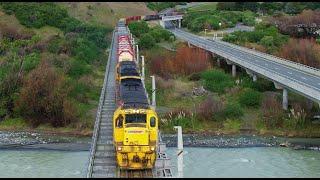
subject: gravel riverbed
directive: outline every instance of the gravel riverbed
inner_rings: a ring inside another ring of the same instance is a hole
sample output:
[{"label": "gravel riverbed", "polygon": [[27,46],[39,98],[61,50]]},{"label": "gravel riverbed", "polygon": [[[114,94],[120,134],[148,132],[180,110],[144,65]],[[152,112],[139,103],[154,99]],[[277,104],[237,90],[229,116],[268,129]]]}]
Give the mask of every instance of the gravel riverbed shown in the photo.
[{"label": "gravel riverbed", "polygon": [[[264,137],[252,135],[238,135],[234,136],[228,135],[209,135],[187,134],[183,134],[184,147],[203,147],[226,148],[253,147],[272,147],[279,146],[290,147],[296,149],[301,149],[320,150],[320,138],[288,138],[271,136],[273,137]],[[36,149],[76,151],[86,151],[90,150],[91,142],[91,137],[62,136],[60,135],[44,134],[28,132],[10,132],[0,131],[0,149],[9,149],[13,148],[18,149]],[[162,139],[168,147],[177,147],[177,138],[176,134],[163,134]]]}]

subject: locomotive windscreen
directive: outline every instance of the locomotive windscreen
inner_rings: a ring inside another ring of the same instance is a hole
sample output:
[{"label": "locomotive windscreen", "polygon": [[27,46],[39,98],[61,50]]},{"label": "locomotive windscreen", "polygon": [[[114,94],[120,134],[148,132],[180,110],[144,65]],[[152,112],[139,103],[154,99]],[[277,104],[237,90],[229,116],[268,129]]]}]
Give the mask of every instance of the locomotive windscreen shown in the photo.
[{"label": "locomotive windscreen", "polygon": [[125,118],[125,122],[126,124],[129,123],[146,123],[146,114],[126,114]]}]

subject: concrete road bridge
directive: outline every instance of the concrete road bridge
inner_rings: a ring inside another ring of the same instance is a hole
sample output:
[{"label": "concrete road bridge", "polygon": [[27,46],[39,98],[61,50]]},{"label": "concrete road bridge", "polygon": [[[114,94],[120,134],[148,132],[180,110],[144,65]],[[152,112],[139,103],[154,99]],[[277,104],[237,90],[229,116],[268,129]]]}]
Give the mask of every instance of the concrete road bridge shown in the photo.
[{"label": "concrete road bridge", "polygon": [[236,77],[236,71],[237,67],[244,68],[248,74],[252,76],[254,82],[256,81],[258,76],[269,79],[274,82],[275,88],[283,90],[283,107],[286,111],[288,108],[288,89],[306,97],[312,101],[320,104],[320,70],[312,67],[297,63],[271,55],[225,42],[218,39],[212,39],[212,40],[201,37],[185,31],[175,27],[168,29],[178,38],[187,41],[189,45],[193,45],[211,52],[214,56],[218,56],[217,63],[220,66],[220,61],[224,59],[227,63],[232,66],[232,75]]}]

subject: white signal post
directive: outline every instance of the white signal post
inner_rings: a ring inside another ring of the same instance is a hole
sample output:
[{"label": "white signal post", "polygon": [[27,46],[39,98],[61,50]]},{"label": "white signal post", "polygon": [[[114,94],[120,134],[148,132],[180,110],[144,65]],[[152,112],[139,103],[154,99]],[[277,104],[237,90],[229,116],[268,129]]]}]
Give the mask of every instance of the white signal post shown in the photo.
[{"label": "white signal post", "polygon": [[144,56],[141,56],[142,70],[142,78],[144,82],[145,76],[145,66],[144,68],[145,65]]},{"label": "white signal post", "polygon": [[154,75],[149,77],[153,78],[152,79],[152,105],[155,111],[156,107],[156,89],[155,85],[156,87],[155,82],[155,76]]},{"label": "white signal post", "polygon": [[137,44],[136,46],[136,59],[138,66],[139,64],[139,48]]},{"label": "white signal post", "polygon": [[182,127],[180,126],[174,126],[174,128],[178,130],[177,135],[178,140],[177,144],[178,152],[177,156],[178,164],[178,178],[183,178],[183,142],[182,131]]}]

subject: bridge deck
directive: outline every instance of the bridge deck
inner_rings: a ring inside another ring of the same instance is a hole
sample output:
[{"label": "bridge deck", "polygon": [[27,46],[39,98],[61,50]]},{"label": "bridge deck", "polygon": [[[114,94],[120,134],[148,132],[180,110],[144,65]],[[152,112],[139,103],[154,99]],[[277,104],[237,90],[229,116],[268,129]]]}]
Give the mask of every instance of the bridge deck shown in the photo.
[{"label": "bridge deck", "polygon": [[311,68],[304,65],[277,59],[277,58],[267,54],[263,53],[250,51],[249,49],[240,47],[232,44],[220,41],[211,41],[192,34],[178,29],[170,30],[178,37],[189,42],[194,45],[202,48],[219,55],[231,61],[236,64],[272,80],[273,81],[278,83],[285,87],[293,90],[317,102],[320,102],[320,73],[319,69]]},{"label": "bridge deck", "polygon": [[112,119],[115,108],[115,75],[116,55],[116,51],[117,41],[115,41],[117,33],[115,32],[113,36],[112,45],[111,43],[110,53],[106,70],[104,89],[104,97],[99,101],[102,101],[101,106],[101,112],[97,116],[95,131],[97,131],[96,136],[93,137],[93,144],[96,144],[91,148],[92,154],[89,156],[92,156],[92,173],[89,172],[87,176],[95,178],[96,177],[115,177],[116,173],[116,165],[115,154],[113,144],[113,130]]}]

